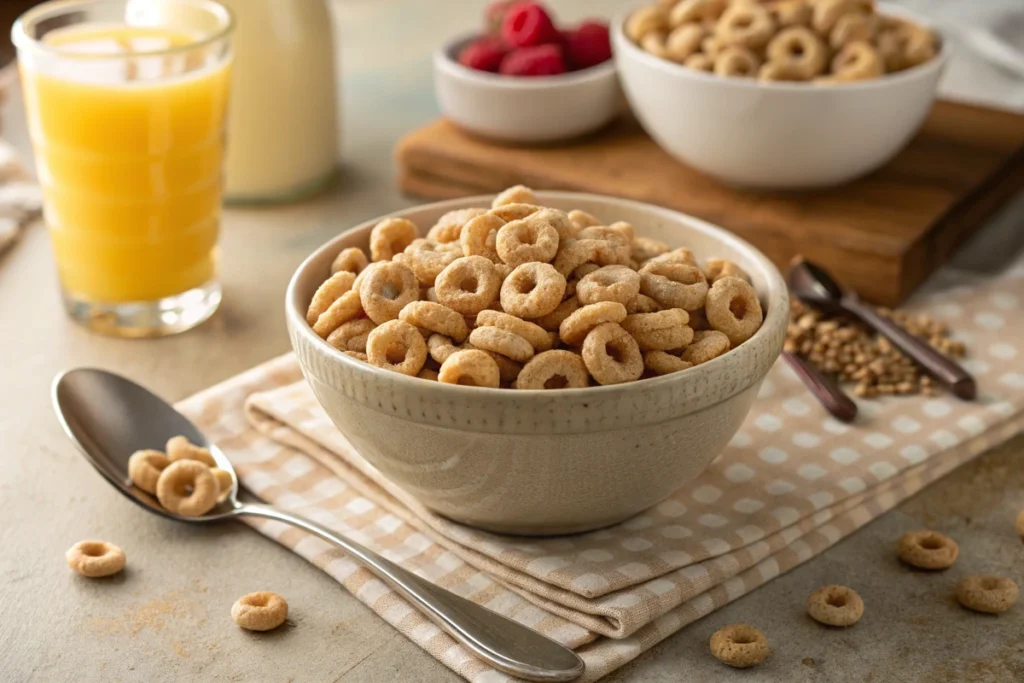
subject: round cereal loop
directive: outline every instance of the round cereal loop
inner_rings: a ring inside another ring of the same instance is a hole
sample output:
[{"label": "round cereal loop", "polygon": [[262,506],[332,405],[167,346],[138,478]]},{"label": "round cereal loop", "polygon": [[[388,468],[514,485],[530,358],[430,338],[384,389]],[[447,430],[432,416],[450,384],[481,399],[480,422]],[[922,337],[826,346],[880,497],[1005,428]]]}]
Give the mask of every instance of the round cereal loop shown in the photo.
[{"label": "round cereal loop", "polygon": [[602,323],[594,328],[587,334],[582,347],[582,357],[588,371],[595,381],[602,385],[610,385],[633,381],[641,377],[644,367],[640,350],[634,338],[619,325],[615,323]]},{"label": "round cereal loop", "polygon": [[200,462],[209,467],[214,467],[217,463],[210,452],[207,448],[192,444],[187,437],[179,435],[168,440],[165,446],[167,457],[170,462],[174,462],[180,460],[192,460]]},{"label": "round cereal loop", "polygon": [[474,349],[457,351],[449,356],[442,365],[437,380],[444,383],[483,387],[497,388],[500,384],[500,375],[498,365],[492,357],[483,351]]},{"label": "round cereal loop", "polygon": [[625,307],[617,302],[601,302],[580,307],[563,320],[559,327],[559,335],[563,342],[571,347],[581,345],[590,331],[599,325],[607,323],[621,323],[627,316]]},{"label": "round cereal loop", "polygon": [[261,591],[244,595],[233,604],[231,611],[232,618],[238,626],[251,631],[267,631],[277,628],[286,621],[288,614],[288,604],[279,594],[267,591]]},{"label": "round cereal loop", "polygon": [[378,263],[367,271],[360,285],[359,296],[362,307],[368,317],[379,325],[398,318],[399,313],[406,304],[419,299],[419,281],[411,269],[398,262]]},{"label": "round cereal loop", "polygon": [[770,654],[770,649],[763,633],[758,629],[746,624],[737,624],[722,627],[713,634],[710,640],[710,649],[713,656],[723,663],[735,668],[748,668],[764,662]]},{"label": "round cereal loop", "polygon": [[568,217],[570,221],[575,228],[577,232],[584,228],[596,225],[602,225],[601,221],[591,214],[582,210],[577,209],[569,212]]},{"label": "round cereal loop", "polygon": [[426,367],[424,367],[417,375],[418,378],[423,379],[430,381],[438,381],[439,377],[439,372]]},{"label": "round cereal loop", "polygon": [[543,208],[535,204],[519,203],[513,203],[495,207],[486,213],[499,218],[506,222],[522,219],[541,210]]},{"label": "round cereal loop", "polygon": [[812,5],[812,13],[811,26],[822,35],[828,35],[842,16],[854,13],[871,13],[873,9],[873,0],[816,0]]},{"label": "round cereal loop", "polygon": [[533,322],[547,331],[557,333],[562,322],[582,306],[577,297],[573,296],[566,299],[553,311],[549,314],[533,320]]},{"label": "round cereal loop", "polygon": [[770,41],[775,32],[775,24],[771,15],[765,7],[755,3],[738,2],[729,6],[721,16],[715,27],[715,37],[721,45],[746,48],[748,51],[762,48]]},{"label": "round cereal loop", "polygon": [[523,367],[523,364],[514,361],[501,354],[492,351],[482,350],[483,352],[488,354],[496,363],[499,370],[499,374],[502,386],[509,387],[514,383]]},{"label": "round cereal loop", "polygon": [[638,295],[640,290],[640,275],[626,266],[613,265],[599,268],[581,278],[578,283],[576,291],[579,301],[585,305],[606,301],[614,301],[625,305]]},{"label": "round cereal loop", "polygon": [[368,358],[365,352],[354,351],[350,351],[346,350],[348,351],[343,351],[344,354],[365,362],[368,362]]},{"label": "round cereal loop", "polygon": [[359,318],[344,323],[328,335],[326,341],[340,351],[348,351],[365,352],[368,335],[376,326],[374,322],[368,318]]},{"label": "round cereal loop", "polygon": [[355,247],[349,247],[341,251],[334,260],[331,265],[331,270],[332,274],[342,272],[349,272],[357,274],[367,267],[369,262],[366,255],[363,250]]},{"label": "round cereal loop", "polygon": [[536,205],[538,202],[537,197],[531,189],[523,185],[516,185],[506,189],[497,195],[492,202],[492,210],[508,204],[527,204]]},{"label": "round cereal loop", "polygon": [[945,569],[953,565],[957,558],[959,551],[958,544],[950,538],[938,532],[926,530],[905,533],[899,540],[898,547],[899,558],[905,563],[917,568],[932,570]]},{"label": "round cereal loop", "polygon": [[399,319],[412,325],[450,338],[458,343],[463,342],[469,333],[466,323],[462,315],[442,304],[426,301],[414,301],[406,305],[399,314]]},{"label": "round cereal loop", "polygon": [[578,240],[594,240],[598,242],[607,242],[610,246],[605,248],[613,247],[617,249],[624,248],[627,254],[634,236],[634,230],[631,224],[620,221],[607,226],[591,226],[581,229],[577,235]]},{"label": "round cereal loop", "polygon": [[846,627],[856,624],[863,616],[864,604],[858,593],[852,589],[842,585],[829,585],[820,588],[810,595],[807,601],[807,612],[812,618],[821,623],[829,626]]},{"label": "round cereal loop", "polygon": [[1017,517],[1016,522],[1016,528],[1019,535],[1024,539],[1024,510],[1021,510]]},{"label": "round cereal loop", "polygon": [[875,41],[876,48],[883,63],[884,69],[887,73],[897,72],[907,67],[904,56],[904,45],[897,31],[892,29],[883,29],[877,35]]},{"label": "round cereal loop", "polygon": [[667,48],[667,33],[663,31],[651,31],[640,38],[639,45],[643,50],[656,57],[663,59],[669,59]]},{"label": "round cereal loop", "polygon": [[218,502],[225,500],[234,489],[234,479],[232,475],[229,471],[219,468],[211,468],[211,474],[213,475],[218,487],[218,494],[217,498]]},{"label": "round cereal loop", "polygon": [[636,339],[640,349],[644,351],[658,351],[679,350],[689,345],[695,332],[687,325],[690,316],[682,309],[674,308],[652,313],[633,314],[626,317],[621,326]]},{"label": "round cereal loop", "polygon": [[421,296],[422,300],[424,300],[436,303],[440,303],[437,295],[435,287],[430,287],[425,290],[421,290]]},{"label": "round cereal loop", "polygon": [[850,43],[859,41],[871,43],[878,31],[879,23],[877,14],[849,13],[839,17],[829,35],[829,44],[834,50],[838,50]]},{"label": "round cereal loop", "polygon": [[688,369],[694,365],[690,362],[684,361],[678,356],[664,351],[646,351],[643,356],[645,369],[657,375],[664,375]]},{"label": "round cereal loop", "polygon": [[426,340],[429,356],[436,362],[442,364],[452,354],[463,348],[454,344],[451,339],[439,334],[433,334]]},{"label": "round cereal loop", "polygon": [[589,263],[589,262],[581,265],[574,270],[571,275],[572,279],[578,281],[590,274],[602,268],[595,263]]},{"label": "round cereal loop", "polygon": [[473,218],[464,225],[460,238],[460,242],[464,256],[482,256],[493,262],[499,260],[496,244],[497,232],[505,223],[504,219],[490,213]]},{"label": "round cereal loop", "polygon": [[193,517],[203,515],[216,505],[219,491],[217,482],[208,466],[196,460],[186,459],[174,461],[162,471],[157,482],[156,495],[160,503],[165,509],[174,514]]},{"label": "round cereal loop", "polygon": [[712,72],[714,67],[714,60],[709,56],[702,53],[698,53],[691,56],[684,61],[683,65],[688,68],[699,71]]},{"label": "round cereal loop", "polygon": [[810,80],[823,72],[827,64],[828,50],[819,37],[811,30],[802,26],[794,26],[781,31],[771,40],[766,49],[767,60],[795,76],[792,80]]},{"label": "round cereal loop", "polygon": [[368,362],[375,366],[414,377],[422,368],[427,358],[427,348],[426,343],[417,328],[402,320],[390,320],[380,325],[370,332],[367,343],[367,352]]},{"label": "round cereal loop", "polygon": [[884,72],[884,64],[877,50],[869,44],[864,42],[854,42],[847,45],[837,54],[832,63],[832,75],[823,79],[827,81],[842,82],[872,79],[881,76]]},{"label": "round cereal loop", "polygon": [[641,293],[651,297],[664,307],[679,308],[689,311],[698,309],[704,306],[709,287],[702,271],[695,265],[660,262],[655,260],[647,263],[640,269],[641,283]]},{"label": "round cereal loop", "polygon": [[739,266],[733,262],[726,259],[718,258],[711,258],[706,261],[704,270],[705,276],[709,283],[713,283],[724,277],[734,277],[739,278],[749,283],[751,282],[750,276]]},{"label": "round cereal loop", "polygon": [[647,263],[676,263],[697,266],[698,264],[694,255],[689,249],[683,248],[678,248],[658,255],[647,260]]},{"label": "round cereal loop", "polygon": [[581,240],[573,238],[561,241],[554,260],[552,264],[559,273],[567,277],[580,266],[590,261],[595,255],[595,243],[591,240]]},{"label": "round cereal loop", "polygon": [[624,27],[626,35],[635,42],[639,42],[643,37],[653,32],[664,32],[668,27],[669,18],[667,9],[659,5],[649,5],[638,9],[630,15]]},{"label": "round cereal loop", "polygon": [[654,313],[663,309],[653,298],[643,294],[638,294],[625,305],[628,314],[647,313]]},{"label": "round cereal loop", "polygon": [[755,291],[749,283],[737,277],[722,277],[713,284],[707,294],[705,306],[705,311],[708,321],[712,328],[723,333],[728,337],[731,346],[735,347],[750,338],[760,327],[763,321],[763,312]]},{"label": "round cereal loop", "polygon": [[344,293],[327,308],[318,318],[312,327],[314,333],[325,339],[335,330],[343,324],[360,316],[363,312],[362,300],[359,291],[353,290]]},{"label": "round cereal loop", "polygon": [[440,244],[424,239],[416,239],[403,253],[394,255],[393,260],[411,269],[422,287],[432,287],[438,274],[453,261],[462,255],[461,249],[457,252],[449,249]]},{"label": "round cereal loop", "polygon": [[563,299],[566,287],[566,279],[551,265],[546,263],[530,262],[517,266],[502,283],[500,289],[500,298],[502,309],[509,314],[522,318],[538,318],[548,314],[555,310]]},{"label": "round cereal loop", "polygon": [[515,220],[505,224],[498,230],[495,244],[497,253],[503,262],[514,267],[531,261],[548,262],[552,260],[557,252],[559,241],[559,233],[547,219],[548,210],[542,210],[520,220]]},{"label": "round cereal loop", "polygon": [[719,54],[726,46],[713,35],[711,35],[702,41],[701,49],[703,54],[709,58],[713,63]]},{"label": "round cereal loop", "polygon": [[155,494],[157,481],[161,472],[171,463],[163,452],[155,450],[140,450],[133,453],[128,460],[128,473],[132,484],[149,494]]},{"label": "round cereal loop", "polygon": [[714,21],[721,16],[728,4],[728,0],[680,0],[671,7],[668,18],[670,26],[677,27],[695,22]]},{"label": "round cereal loop", "polygon": [[462,229],[466,222],[476,217],[487,213],[487,209],[476,207],[450,211],[442,215],[427,233],[427,238],[440,243],[458,243]]},{"label": "round cereal loop", "polygon": [[106,577],[122,571],[126,562],[125,554],[121,548],[109,542],[93,540],[85,540],[75,544],[66,553],[65,558],[68,565],[75,572],[85,577],[92,578]]},{"label": "round cereal loop", "polygon": [[527,217],[532,220],[543,222],[555,229],[558,235],[559,241],[567,239],[575,238],[579,231],[569,218],[568,214],[559,210],[551,208],[542,208],[537,212]]},{"label": "round cereal loop", "polygon": [[344,270],[335,273],[326,280],[316,291],[313,296],[306,315],[307,323],[311,326],[315,324],[320,316],[341,296],[352,289],[356,278],[354,273]]},{"label": "round cereal loop", "polygon": [[712,330],[708,331],[694,331],[691,343],[682,353],[681,359],[698,366],[722,355],[728,351],[730,347],[728,336],[718,331]]},{"label": "round cereal loop", "polygon": [[439,274],[435,284],[435,288],[438,299],[444,305],[465,316],[473,316],[490,306],[498,296],[502,283],[492,261],[483,256],[467,256],[455,260]]},{"label": "round cereal loop", "polygon": [[758,71],[757,77],[760,81],[766,81],[804,82],[809,80],[795,69],[788,65],[774,62],[769,62],[762,65]]},{"label": "round cereal loop", "polygon": [[485,310],[479,313],[476,318],[476,326],[481,327],[493,326],[504,329],[525,339],[531,344],[536,352],[546,351],[551,348],[551,340],[548,331],[536,324],[499,311]]},{"label": "round cereal loop", "polygon": [[668,245],[663,242],[646,237],[641,236],[633,238],[631,246],[631,258],[638,262],[642,262],[661,255],[667,253],[669,249]]},{"label": "round cereal loop", "polygon": [[768,9],[777,26],[781,28],[796,26],[805,26],[809,24],[812,16],[812,10],[810,4],[803,0],[777,0],[768,6]]},{"label": "round cereal loop", "polygon": [[549,350],[537,355],[524,366],[516,381],[516,390],[542,390],[572,388],[585,388],[589,386],[589,373],[581,355],[565,350]]},{"label": "round cereal loop", "polygon": [[902,64],[903,68],[907,68],[919,65],[933,58],[936,52],[935,36],[928,29],[909,22],[899,22],[896,32],[897,39],[901,49]]},{"label": "round cereal loop", "polygon": [[500,354],[510,359],[524,364],[534,356],[534,348],[526,339],[507,330],[496,327],[489,326],[476,328],[470,333],[469,342],[475,348]]},{"label": "round cereal loop", "polygon": [[956,586],[955,594],[959,603],[966,608],[979,612],[993,614],[1005,612],[1015,604],[1019,595],[1018,585],[1012,579],[991,575],[968,575],[959,581]]},{"label": "round cereal loop", "polygon": [[754,52],[744,47],[735,45],[724,48],[715,58],[713,71],[716,75],[726,77],[757,77],[760,66],[760,60]]},{"label": "round cereal loop", "polygon": [[667,36],[665,42],[665,52],[669,60],[681,63],[699,51],[703,40],[707,35],[705,28],[700,23],[687,23],[674,28]]},{"label": "round cereal loop", "polygon": [[407,219],[393,217],[382,220],[371,230],[370,241],[371,258],[375,261],[387,261],[392,259],[394,255],[403,252],[406,247],[418,237],[418,230],[415,224]]}]

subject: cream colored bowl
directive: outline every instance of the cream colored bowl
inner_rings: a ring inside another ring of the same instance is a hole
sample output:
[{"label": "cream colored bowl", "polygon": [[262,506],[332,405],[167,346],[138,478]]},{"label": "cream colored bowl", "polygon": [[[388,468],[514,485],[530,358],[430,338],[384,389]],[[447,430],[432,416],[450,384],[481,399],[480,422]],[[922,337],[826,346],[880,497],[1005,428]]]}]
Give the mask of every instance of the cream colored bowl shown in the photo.
[{"label": "cream colored bowl", "polygon": [[[583,209],[606,221],[623,220],[633,223],[637,233],[692,249],[699,258],[724,257],[739,263],[751,276],[767,313],[762,328],[749,340],[722,357],[683,372],[623,385],[552,391],[526,391],[446,385],[381,370],[343,354],[315,335],[305,320],[305,311],[317,286],[328,276],[330,263],[341,249],[354,246],[366,248],[374,219],[336,237],[313,253],[294,274],[286,294],[286,315],[292,343],[308,381],[327,414],[370,463],[428,507],[459,522],[499,532],[533,535],[547,535],[586,531],[619,522],[659,502],[703,470],[732,437],[747,414],[764,377],[780,353],[788,318],[788,295],[779,271],[757,249],[722,229],[683,214],[636,202],[587,194],[538,192],[543,203],[564,210]],[[474,197],[431,204],[394,213],[412,219],[424,233],[445,211],[489,204],[491,197]]]}]

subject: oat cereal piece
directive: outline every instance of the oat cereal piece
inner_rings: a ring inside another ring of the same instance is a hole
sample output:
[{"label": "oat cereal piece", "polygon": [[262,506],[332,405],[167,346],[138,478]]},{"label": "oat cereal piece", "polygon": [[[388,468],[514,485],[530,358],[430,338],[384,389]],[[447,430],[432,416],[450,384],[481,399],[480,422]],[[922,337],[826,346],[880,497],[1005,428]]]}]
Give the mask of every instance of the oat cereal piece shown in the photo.
[{"label": "oat cereal piece", "polygon": [[576,229],[577,232],[582,229],[588,227],[602,224],[600,220],[588,212],[576,209],[569,212],[568,215],[570,221]]},{"label": "oat cereal piece", "polygon": [[130,457],[128,463],[128,472],[131,482],[140,489],[150,494],[155,494],[157,481],[161,472],[169,465],[170,461],[162,451],[148,449],[134,452]]},{"label": "oat cereal piece", "polygon": [[185,459],[174,461],[162,471],[157,482],[156,495],[160,503],[165,509],[174,514],[193,517],[203,515],[216,505],[219,491],[217,482],[208,466],[197,460]]},{"label": "oat cereal piece", "polygon": [[238,626],[251,631],[267,631],[277,628],[286,621],[288,614],[288,604],[280,595],[265,590],[244,595],[235,602],[231,610],[232,618]]},{"label": "oat cereal piece", "polygon": [[736,277],[745,281],[749,284],[751,281],[750,276],[738,265],[730,260],[719,258],[711,258],[706,261],[704,271],[707,281],[712,284],[723,277]]},{"label": "oat cereal piece", "polygon": [[1024,539],[1024,510],[1021,510],[1016,520],[1016,528],[1019,535]]},{"label": "oat cereal piece", "polygon": [[669,263],[652,261],[644,265],[640,271],[641,281],[641,293],[651,297],[664,307],[671,308],[681,308],[688,311],[703,308],[709,287],[703,273],[697,266],[675,263]]},{"label": "oat cereal piece", "polygon": [[821,74],[825,69],[828,59],[828,51],[825,45],[814,32],[804,26],[797,26],[781,30],[767,46],[766,53],[768,62],[777,65],[795,76],[794,80],[809,80]]},{"label": "oat cereal piece", "polygon": [[884,70],[888,73],[898,72],[908,67],[905,58],[903,41],[896,30],[884,29],[877,34],[875,41],[876,48],[883,62]]},{"label": "oat cereal piece", "polygon": [[512,315],[527,319],[538,318],[548,314],[555,310],[563,299],[566,287],[566,279],[551,265],[546,263],[530,262],[516,267],[500,286],[500,299],[503,310]]},{"label": "oat cereal piece", "polygon": [[[632,238],[631,234],[632,226],[622,223],[616,223],[611,226],[592,226],[580,230],[577,236],[577,240],[591,255],[590,260],[601,266],[614,265],[626,265],[630,262]],[[628,234],[623,226],[628,226]]]},{"label": "oat cereal piece", "polygon": [[424,330],[446,336],[458,343],[463,342],[469,333],[466,323],[462,316],[450,308],[441,304],[425,301],[413,301],[406,305],[399,314],[399,319]]},{"label": "oat cereal piece", "polygon": [[873,9],[873,0],[816,0],[812,4],[812,14],[811,25],[820,35],[828,35],[842,16],[853,13],[871,13]]},{"label": "oat cereal piece", "polygon": [[358,274],[368,266],[369,262],[366,255],[363,250],[355,247],[351,247],[342,250],[334,260],[331,265],[331,273],[334,274],[340,272],[350,272],[354,274]]},{"label": "oat cereal piece", "polygon": [[488,212],[483,208],[473,207],[450,211],[442,215],[427,233],[427,238],[440,243],[458,243],[464,224],[470,220]]},{"label": "oat cereal piece", "polygon": [[439,299],[437,298],[436,287],[430,287],[423,290],[421,290],[421,299],[435,303],[440,303]]},{"label": "oat cereal piece", "polygon": [[165,448],[168,460],[172,462],[180,460],[192,460],[200,462],[209,467],[214,467],[217,463],[210,452],[207,448],[192,444],[187,437],[179,435],[171,438],[166,444]]},{"label": "oat cereal piece", "polygon": [[217,501],[220,502],[226,499],[234,488],[234,479],[232,475],[229,471],[215,467],[210,470],[218,486],[218,492]]},{"label": "oat cereal piece", "polygon": [[630,15],[625,24],[625,33],[632,40],[639,43],[643,37],[653,32],[666,32],[669,19],[667,9],[659,5],[650,5],[638,9]]},{"label": "oat cereal piece", "polygon": [[370,241],[370,248],[373,261],[389,261],[397,254],[401,252],[418,237],[418,230],[415,224],[407,219],[393,217],[382,220],[371,230]]},{"label": "oat cereal piece", "polygon": [[567,213],[551,208],[542,208],[538,211],[526,218],[532,220],[541,221],[554,228],[558,235],[559,241],[574,238],[579,231],[573,224]]},{"label": "oat cereal piece", "polygon": [[953,565],[957,558],[959,551],[957,543],[950,538],[938,532],[926,530],[905,533],[899,540],[898,547],[899,558],[905,563],[917,568],[932,570],[945,569]]},{"label": "oat cereal piece", "polygon": [[735,668],[748,668],[764,662],[771,652],[764,634],[758,629],[746,624],[737,624],[723,627],[715,632],[710,639],[710,649],[713,656],[723,663]]},{"label": "oat cereal piece", "polygon": [[683,63],[690,57],[699,52],[703,40],[707,35],[707,31],[700,23],[687,23],[674,28],[666,37],[664,50],[668,59],[678,63]]},{"label": "oat cereal piece", "polygon": [[997,614],[1007,611],[1016,603],[1019,595],[1018,585],[1012,579],[991,575],[968,575],[959,581],[956,586],[955,594],[959,603],[966,608],[982,613]]},{"label": "oat cereal piece", "polygon": [[501,354],[486,350],[482,350],[486,353],[496,362],[499,370],[499,374],[502,386],[509,387],[515,382],[523,367],[523,364],[515,361]]},{"label": "oat cereal piece", "polygon": [[668,18],[669,26],[676,27],[691,23],[702,23],[706,21],[717,21],[728,5],[728,0],[680,0],[672,5]]},{"label": "oat cereal piece", "polygon": [[426,340],[429,356],[436,362],[442,364],[449,356],[457,351],[462,350],[462,347],[453,343],[451,339],[439,334],[433,334]]},{"label": "oat cereal piece", "polygon": [[744,280],[734,277],[723,277],[716,281],[707,293],[705,311],[708,321],[712,328],[725,334],[729,339],[731,347],[735,347],[747,340],[760,329],[763,319],[763,314],[760,303],[752,286]]},{"label": "oat cereal piece", "polygon": [[365,353],[367,339],[370,331],[376,327],[375,323],[368,318],[359,318],[344,323],[328,335],[326,341],[340,351],[353,351]]},{"label": "oat cereal piece", "polygon": [[443,383],[456,384],[471,386],[497,388],[500,383],[500,375],[498,365],[492,357],[483,351],[474,349],[458,351],[450,355],[442,365],[437,380]]},{"label": "oat cereal piece", "polygon": [[760,59],[751,49],[736,45],[723,48],[715,58],[713,71],[716,75],[726,77],[757,77],[761,64]]},{"label": "oat cereal piece", "polygon": [[440,274],[435,283],[435,287],[439,302],[465,316],[474,316],[489,306],[497,297],[502,284],[492,262],[483,256],[470,256],[457,259]]},{"label": "oat cereal piece", "polygon": [[314,325],[322,314],[340,297],[351,290],[356,279],[356,274],[343,270],[333,274],[315,292],[307,311],[306,320],[309,325]]},{"label": "oat cereal piece", "polygon": [[668,34],[664,31],[652,31],[642,36],[639,42],[640,48],[652,55],[659,58],[668,60],[667,41]]},{"label": "oat cereal piece", "polygon": [[475,348],[494,352],[521,363],[529,361],[534,355],[534,348],[526,339],[507,330],[492,326],[475,328],[470,334],[469,341]]},{"label": "oat cereal piece", "polygon": [[829,626],[846,627],[856,624],[862,617],[864,610],[864,604],[858,593],[852,589],[842,585],[829,585],[820,588],[810,595],[807,602],[807,612],[812,618],[821,623]]},{"label": "oat cereal piece", "polygon": [[580,266],[592,260],[596,253],[595,244],[592,240],[580,240],[575,238],[561,241],[554,260],[552,264],[559,273],[567,277]]},{"label": "oat cereal piece", "polygon": [[683,64],[688,68],[699,71],[712,72],[714,67],[714,62],[712,58],[706,54],[702,53],[697,53],[686,59]]},{"label": "oat cereal piece", "polygon": [[523,219],[541,210],[543,208],[535,204],[521,203],[512,203],[493,208],[486,213],[499,218],[506,222]]},{"label": "oat cereal piece", "polygon": [[359,291],[353,290],[344,293],[327,308],[318,318],[312,327],[314,333],[325,339],[335,330],[343,324],[358,317],[363,314],[363,309],[361,297]]},{"label": "oat cereal piece", "polygon": [[365,352],[347,350],[343,352],[344,354],[364,362],[368,362],[368,357]]},{"label": "oat cereal piece", "polygon": [[727,336],[719,331],[709,330],[711,331],[694,331],[692,342],[681,355],[682,360],[698,365],[707,362],[724,354],[729,350],[730,344]]},{"label": "oat cereal piece", "polygon": [[664,351],[647,351],[643,355],[645,369],[657,375],[664,375],[688,369],[694,365],[690,362],[684,361],[678,356]]},{"label": "oat cereal piece", "polygon": [[536,205],[538,202],[537,197],[531,189],[523,185],[516,185],[506,189],[497,195],[492,202],[492,210],[508,204],[529,204]]},{"label": "oat cereal piece", "polygon": [[498,229],[495,245],[498,256],[505,263],[514,267],[533,261],[548,263],[553,259],[557,251],[559,243],[559,233],[548,218],[554,210],[544,209],[520,220],[515,220],[505,224]]},{"label": "oat cereal piece", "polygon": [[669,246],[663,242],[642,236],[633,238],[631,246],[631,258],[640,263],[669,252]]},{"label": "oat cereal piece", "polygon": [[417,328],[401,320],[390,320],[380,325],[370,332],[367,344],[368,362],[375,366],[410,376],[415,376],[422,368],[427,358],[427,348],[426,343]]},{"label": "oat cereal piece", "polygon": [[775,32],[775,24],[773,18],[766,8],[758,4],[741,2],[733,4],[726,9],[715,26],[715,38],[725,47],[739,47],[751,51],[763,48],[771,39]]},{"label": "oat cereal piece", "polygon": [[419,282],[412,270],[403,264],[395,262],[377,264],[367,271],[360,285],[359,296],[362,307],[368,317],[379,325],[398,318],[399,313],[406,304],[419,299]]},{"label": "oat cereal piece", "polygon": [[634,381],[640,378],[643,373],[643,360],[636,340],[617,323],[602,323],[591,330],[584,339],[582,350],[582,356],[588,371],[595,381],[602,385],[608,385]]},{"label": "oat cereal piece", "polygon": [[805,82],[809,79],[803,77],[799,72],[788,65],[775,62],[767,62],[761,66],[758,71],[757,78],[762,81],[789,82]]},{"label": "oat cereal piece", "polygon": [[533,322],[547,331],[557,333],[562,322],[582,306],[577,297],[573,296],[566,299],[553,311],[549,314],[533,320]]},{"label": "oat cereal piece", "polygon": [[439,377],[439,372],[430,368],[424,367],[417,375],[418,378],[423,379],[430,381],[438,381]]},{"label": "oat cereal piece", "polygon": [[115,545],[106,541],[86,540],[75,544],[66,553],[65,558],[69,567],[79,575],[90,578],[100,578],[115,574],[123,570],[126,562],[125,554],[122,549]]},{"label": "oat cereal piece", "polygon": [[615,301],[625,305],[640,293],[640,275],[626,266],[614,265],[598,268],[582,277],[577,285],[576,294],[582,304],[590,304],[605,301]]},{"label": "oat cereal piece", "polygon": [[810,4],[804,0],[776,0],[766,7],[778,27],[783,28],[794,26],[805,26],[810,23],[812,12]]},{"label": "oat cereal piece", "polygon": [[935,35],[928,29],[909,22],[899,22],[896,32],[897,39],[901,49],[902,65],[906,68],[916,66],[932,59],[936,53]]},{"label": "oat cereal piece", "polygon": [[703,54],[713,63],[722,50],[728,46],[722,44],[713,34],[702,41],[701,49]]},{"label": "oat cereal piece", "polygon": [[653,298],[643,294],[638,294],[626,304],[627,314],[648,313],[654,313],[663,309]]},{"label": "oat cereal piece", "polygon": [[495,215],[489,213],[473,218],[465,224],[461,233],[460,242],[464,256],[481,256],[493,262],[500,261],[496,247],[497,231],[506,224],[503,219]]},{"label": "oat cereal piece", "polygon": [[694,254],[689,249],[683,248],[679,248],[660,254],[647,260],[643,265],[647,265],[651,263],[673,263],[697,266],[698,264]]},{"label": "oat cereal piece", "polygon": [[691,343],[695,332],[687,325],[689,316],[685,310],[675,308],[652,313],[634,314],[627,316],[621,324],[624,329],[633,336],[642,351],[658,351],[681,350]]},{"label": "oat cereal piece", "polygon": [[544,390],[570,388],[585,388],[589,386],[589,375],[582,357],[575,353],[563,350],[550,350],[538,354],[524,366],[516,381],[516,388],[520,390]]},{"label": "oat cereal piece", "polygon": [[866,80],[876,78],[884,74],[884,63],[878,51],[871,45],[865,42],[852,42],[845,46],[834,58],[832,64],[832,74],[819,80],[825,82],[844,82]]},{"label": "oat cereal piece", "polygon": [[627,316],[626,309],[622,304],[615,302],[602,302],[581,307],[563,320],[559,327],[559,335],[563,342],[570,346],[577,346],[583,343],[589,332],[599,325],[607,323],[621,323]]},{"label": "oat cereal piece", "polygon": [[551,338],[543,328],[536,324],[502,312],[485,310],[477,314],[476,325],[480,327],[492,326],[504,329],[525,339],[532,345],[537,353],[551,349]]},{"label": "oat cereal piece", "polygon": [[421,238],[414,241],[403,253],[394,255],[393,260],[406,266],[412,270],[422,287],[432,287],[438,274],[453,261],[462,255],[461,247],[457,252],[441,244]]},{"label": "oat cereal piece", "polygon": [[844,15],[839,18],[829,34],[829,45],[834,50],[841,50],[845,45],[855,42],[873,42],[879,28],[879,21],[876,14],[850,13]]},{"label": "oat cereal piece", "polygon": [[712,329],[706,318],[706,313],[704,308],[691,311],[687,311],[690,315],[690,319],[689,326],[696,331],[709,331]]}]

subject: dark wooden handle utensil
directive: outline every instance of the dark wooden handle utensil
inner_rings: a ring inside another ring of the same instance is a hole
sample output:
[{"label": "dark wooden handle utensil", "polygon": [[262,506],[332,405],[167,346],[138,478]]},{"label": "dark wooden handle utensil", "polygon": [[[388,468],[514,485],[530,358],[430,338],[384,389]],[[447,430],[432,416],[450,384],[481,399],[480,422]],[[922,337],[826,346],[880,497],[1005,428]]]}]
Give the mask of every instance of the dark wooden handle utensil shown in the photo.
[{"label": "dark wooden handle utensil", "polygon": [[858,410],[857,406],[853,400],[843,392],[837,384],[800,356],[784,350],[782,355],[808,389],[825,409],[837,419],[844,422],[851,422],[856,418]]}]

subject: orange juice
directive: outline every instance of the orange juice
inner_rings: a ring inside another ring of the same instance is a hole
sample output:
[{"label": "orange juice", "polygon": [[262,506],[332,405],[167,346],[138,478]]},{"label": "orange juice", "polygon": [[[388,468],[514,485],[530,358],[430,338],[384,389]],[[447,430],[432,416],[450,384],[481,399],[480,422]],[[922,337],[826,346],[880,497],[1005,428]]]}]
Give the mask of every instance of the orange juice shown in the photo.
[{"label": "orange juice", "polygon": [[[147,54],[189,45],[197,38],[184,32],[156,27],[84,25],[48,33],[43,44],[64,53],[87,56],[71,66],[22,64],[22,76],[39,176],[46,196],[46,218],[64,291],[77,298],[106,303],[150,301],[184,293],[215,279],[222,182],[225,122],[229,88],[229,61],[166,78],[139,71],[172,67],[170,61],[184,56],[132,58],[133,53]],[[126,59],[103,59],[125,54]]]}]

